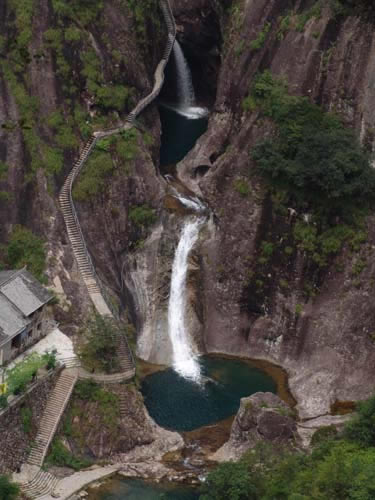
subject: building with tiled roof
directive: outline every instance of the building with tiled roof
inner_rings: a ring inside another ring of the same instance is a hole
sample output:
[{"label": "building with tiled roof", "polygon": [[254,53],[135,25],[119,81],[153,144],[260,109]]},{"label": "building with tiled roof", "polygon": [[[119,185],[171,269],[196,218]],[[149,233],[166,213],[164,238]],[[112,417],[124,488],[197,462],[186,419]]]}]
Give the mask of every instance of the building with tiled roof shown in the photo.
[{"label": "building with tiled roof", "polygon": [[47,319],[45,307],[48,302],[53,298],[53,295],[35,278],[25,269],[13,271],[0,271],[0,366],[10,361],[37,341],[48,333],[48,327],[49,323]]}]

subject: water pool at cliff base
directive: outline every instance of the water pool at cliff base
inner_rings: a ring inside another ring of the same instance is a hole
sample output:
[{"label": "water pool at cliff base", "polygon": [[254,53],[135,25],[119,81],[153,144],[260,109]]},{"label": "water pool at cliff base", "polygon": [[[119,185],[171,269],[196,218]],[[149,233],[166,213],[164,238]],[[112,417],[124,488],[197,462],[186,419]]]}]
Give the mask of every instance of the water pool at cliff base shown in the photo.
[{"label": "water pool at cliff base", "polygon": [[161,484],[149,483],[139,480],[133,480],[122,478],[116,478],[109,481],[102,487],[97,490],[90,490],[88,500],[123,500],[121,499],[131,500],[198,500],[199,496],[198,492],[191,488],[170,484]]},{"label": "water pool at cliff base", "polygon": [[183,431],[189,431],[218,422],[229,417],[237,412],[240,404],[240,399],[258,392],[277,392],[277,384],[269,375],[254,366],[250,362],[213,356],[202,356],[200,360],[203,383],[199,384],[182,377],[171,368],[154,373],[143,380],[141,389],[147,409],[154,420],[161,426],[170,430]]},{"label": "water pool at cliff base", "polygon": [[161,105],[159,109],[162,126],[162,132],[160,156],[160,160],[161,166],[173,165],[182,160],[186,155],[194,146],[197,140],[207,129],[208,117],[206,116],[197,117],[193,119],[178,112],[178,110]]}]

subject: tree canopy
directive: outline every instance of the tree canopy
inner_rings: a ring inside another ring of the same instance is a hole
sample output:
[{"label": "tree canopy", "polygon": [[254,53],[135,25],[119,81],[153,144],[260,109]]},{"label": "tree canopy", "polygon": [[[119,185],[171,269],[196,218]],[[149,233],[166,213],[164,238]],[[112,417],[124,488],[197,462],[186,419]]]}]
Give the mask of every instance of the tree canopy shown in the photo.
[{"label": "tree canopy", "polygon": [[292,96],[288,94],[286,83],[280,79],[274,79],[267,70],[256,78],[251,94],[244,103],[245,109],[257,108],[265,115],[273,119],[277,127],[274,137],[267,139],[256,145],[252,152],[259,173],[275,186],[285,189],[289,194],[292,201],[300,208],[324,212],[328,215],[341,215],[352,208],[367,206],[373,202],[375,190],[375,172],[370,163],[369,156],[360,146],[352,130],[346,128],[336,116],[325,112],[319,107],[304,97]]}]

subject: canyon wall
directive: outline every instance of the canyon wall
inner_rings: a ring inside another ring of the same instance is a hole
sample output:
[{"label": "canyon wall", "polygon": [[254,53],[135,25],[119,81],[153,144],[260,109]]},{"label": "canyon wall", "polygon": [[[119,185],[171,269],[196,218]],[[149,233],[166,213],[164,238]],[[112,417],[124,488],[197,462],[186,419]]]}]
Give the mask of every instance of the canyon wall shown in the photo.
[{"label": "canyon wall", "polygon": [[[366,148],[373,152],[375,116],[374,56],[375,52],[374,15],[333,17],[330,7],[326,5],[314,16],[309,10],[315,2],[298,2],[255,0],[232,2],[232,7],[226,9],[217,2],[186,2],[175,0],[176,20],[181,32],[188,33],[192,25],[204,25],[207,8],[219,20],[223,42],[216,100],[207,132],[178,167],[179,177],[197,193],[202,195],[215,215],[216,227],[214,235],[202,246],[200,283],[204,299],[204,339],[207,351],[266,359],[281,365],[288,370],[290,387],[297,400],[301,418],[309,418],[329,412],[332,402],[363,399],[373,392],[375,353],[373,336],[375,318],[372,310],[375,236],[373,215],[366,218],[366,241],[355,251],[346,246],[318,276],[312,279],[308,271],[307,256],[293,241],[293,229],[296,219],[302,215],[289,211],[285,214],[278,213],[276,203],[255,173],[250,153],[253,146],[272,132],[272,124],[260,116],[259,111],[245,111],[241,103],[247,97],[255,75],[269,68],[273,75],[285,77],[291,94],[308,96],[326,110],[337,112],[347,125],[353,127]],[[270,242],[276,250],[265,264],[262,258],[262,242]],[[251,42],[258,39],[263,30],[258,48],[251,48]],[[305,12],[310,12],[297,30],[296,26]],[[287,255],[284,251],[285,245],[292,246]],[[359,261],[365,263],[361,269],[355,266]],[[289,15],[287,29],[283,24]]]}]

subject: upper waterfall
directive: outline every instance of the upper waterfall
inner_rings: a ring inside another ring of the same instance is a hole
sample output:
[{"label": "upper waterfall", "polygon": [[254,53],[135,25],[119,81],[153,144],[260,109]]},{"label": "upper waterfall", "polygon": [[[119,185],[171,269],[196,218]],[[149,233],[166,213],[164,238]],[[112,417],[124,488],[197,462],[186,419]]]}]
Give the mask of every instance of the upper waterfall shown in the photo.
[{"label": "upper waterfall", "polygon": [[191,251],[198,238],[200,228],[205,218],[199,218],[187,219],[184,225],[175,255],[172,270],[171,286],[168,313],[168,331],[173,350],[173,365],[175,370],[183,376],[198,381],[200,378],[200,366],[196,356],[194,355],[185,322],[186,298],[186,280],[188,265],[188,258]]},{"label": "upper waterfall", "polygon": [[191,73],[187,62],[183,53],[182,49],[177,40],[175,41],[173,49],[174,57],[176,65],[177,73],[177,81],[178,103],[180,107],[184,108],[188,108],[194,105],[195,101],[195,96]]},{"label": "upper waterfall", "polygon": [[197,119],[205,117],[208,113],[207,108],[196,106],[194,88],[190,68],[180,45],[176,38],[173,48],[173,52],[176,66],[177,78],[177,88],[178,102],[176,108],[171,107],[180,114],[181,114],[190,119]]}]

